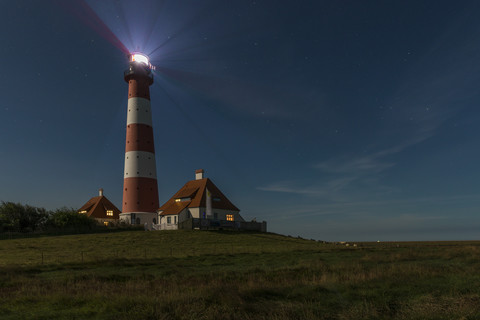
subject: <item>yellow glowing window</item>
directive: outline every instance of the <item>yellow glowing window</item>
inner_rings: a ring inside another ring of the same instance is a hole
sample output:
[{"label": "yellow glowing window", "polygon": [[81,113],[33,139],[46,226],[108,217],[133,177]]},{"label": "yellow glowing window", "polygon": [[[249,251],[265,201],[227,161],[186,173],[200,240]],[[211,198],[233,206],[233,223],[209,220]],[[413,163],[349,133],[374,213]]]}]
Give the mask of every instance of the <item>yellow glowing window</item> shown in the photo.
[{"label": "yellow glowing window", "polygon": [[88,212],[85,210],[82,211],[79,211],[80,214],[84,214]]},{"label": "yellow glowing window", "polygon": [[113,210],[107,210],[106,212],[107,216],[113,216]]},{"label": "yellow glowing window", "polygon": [[227,221],[234,221],[234,215],[230,214],[227,214],[226,217]]},{"label": "yellow glowing window", "polygon": [[178,198],[174,200],[177,202],[180,202],[181,200],[182,199]]},{"label": "yellow glowing window", "polygon": [[104,223],[105,226],[108,226],[108,222],[106,220]]}]

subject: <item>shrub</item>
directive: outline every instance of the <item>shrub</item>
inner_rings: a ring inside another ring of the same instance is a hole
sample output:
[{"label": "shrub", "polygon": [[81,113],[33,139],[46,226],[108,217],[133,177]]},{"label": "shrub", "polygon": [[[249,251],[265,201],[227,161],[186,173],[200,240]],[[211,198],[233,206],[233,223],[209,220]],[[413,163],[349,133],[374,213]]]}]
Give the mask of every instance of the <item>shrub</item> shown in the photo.
[{"label": "shrub", "polygon": [[23,205],[19,203],[7,202],[2,201],[0,207],[0,230],[4,231],[25,232],[38,230],[45,224],[48,219],[48,212],[44,208],[40,208],[27,205]]},{"label": "shrub", "polygon": [[86,228],[91,229],[96,225],[96,221],[93,219],[83,214],[79,214],[77,211],[72,208],[63,207],[63,208],[58,209],[51,213],[49,219],[49,225],[55,228],[63,229],[82,228]]},{"label": "shrub", "polygon": [[18,233],[32,232],[49,229],[49,231],[62,230],[91,230],[97,225],[94,219],[79,213],[72,208],[63,207],[53,211],[48,211],[43,208],[35,207],[28,205],[23,205],[19,203],[7,202],[1,202],[0,207],[0,232]]}]

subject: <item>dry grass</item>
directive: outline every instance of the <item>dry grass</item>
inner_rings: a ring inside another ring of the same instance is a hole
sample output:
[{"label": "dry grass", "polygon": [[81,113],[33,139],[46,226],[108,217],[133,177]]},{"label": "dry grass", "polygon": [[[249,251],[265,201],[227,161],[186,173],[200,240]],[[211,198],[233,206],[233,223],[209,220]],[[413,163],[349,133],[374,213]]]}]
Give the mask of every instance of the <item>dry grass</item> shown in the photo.
[{"label": "dry grass", "polygon": [[[355,248],[266,234],[219,233],[209,232],[132,232],[127,233],[58,237],[0,241],[0,319],[249,319],[480,319],[480,260],[478,255],[480,242],[369,244],[362,244]],[[84,262],[78,256],[78,250],[84,251]],[[38,258],[39,252],[44,252],[44,264]]]}]

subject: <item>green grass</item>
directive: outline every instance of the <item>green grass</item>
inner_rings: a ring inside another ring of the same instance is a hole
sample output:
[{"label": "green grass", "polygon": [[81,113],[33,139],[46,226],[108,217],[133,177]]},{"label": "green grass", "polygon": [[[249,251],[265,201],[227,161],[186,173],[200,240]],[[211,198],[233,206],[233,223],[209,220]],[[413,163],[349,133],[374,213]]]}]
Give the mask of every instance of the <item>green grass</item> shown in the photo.
[{"label": "green grass", "polygon": [[480,242],[359,243],[357,247],[322,243],[270,234],[221,232],[179,231],[153,232],[134,231],[108,234],[76,235],[7,240],[0,241],[0,319],[285,319],[480,319]]}]

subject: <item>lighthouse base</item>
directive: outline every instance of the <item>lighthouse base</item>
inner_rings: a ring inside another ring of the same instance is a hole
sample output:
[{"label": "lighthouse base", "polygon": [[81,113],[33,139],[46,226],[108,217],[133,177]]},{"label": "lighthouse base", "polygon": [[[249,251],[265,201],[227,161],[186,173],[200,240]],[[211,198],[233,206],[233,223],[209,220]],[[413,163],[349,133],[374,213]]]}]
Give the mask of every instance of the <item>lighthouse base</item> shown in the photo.
[{"label": "lighthouse base", "polygon": [[119,213],[119,218],[120,222],[123,222],[127,224],[134,225],[144,225],[146,229],[151,230],[153,225],[158,223],[157,222],[158,218],[158,214],[155,212],[128,212],[124,213]]}]

